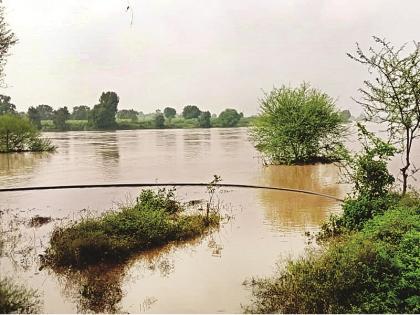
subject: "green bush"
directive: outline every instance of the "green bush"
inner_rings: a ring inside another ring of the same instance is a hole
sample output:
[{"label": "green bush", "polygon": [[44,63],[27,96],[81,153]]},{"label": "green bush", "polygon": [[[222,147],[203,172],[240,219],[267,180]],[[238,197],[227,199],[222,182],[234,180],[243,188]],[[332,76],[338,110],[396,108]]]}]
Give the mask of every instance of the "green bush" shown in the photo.
[{"label": "green bush", "polygon": [[9,278],[0,279],[0,313],[4,314],[13,313],[38,313],[40,310],[40,303],[39,296],[37,292],[33,290],[29,290],[22,286],[15,285]]},{"label": "green bush", "polygon": [[137,200],[135,205],[116,212],[110,212],[98,218],[90,218],[66,227],[56,228],[53,232],[48,250],[46,254],[46,261],[53,265],[69,265],[80,267],[102,261],[119,261],[139,251],[152,248],[173,241],[185,240],[203,234],[208,228],[219,224],[220,216],[214,213],[208,217],[198,214],[186,215],[181,206],[175,199],[173,191],[159,190],[157,193],[151,190],[143,190]]},{"label": "green bush", "polygon": [[324,251],[311,251],[307,256],[296,261],[290,261],[285,268],[280,270],[274,278],[252,280],[251,285],[254,299],[251,305],[246,308],[246,312],[260,313],[420,313],[420,297],[419,293],[420,283],[420,253],[418,249],[420,238],[420,201],[403,199],[391,209],[367,222],[361,231],[344,235],[340,238],[335,238]]}]

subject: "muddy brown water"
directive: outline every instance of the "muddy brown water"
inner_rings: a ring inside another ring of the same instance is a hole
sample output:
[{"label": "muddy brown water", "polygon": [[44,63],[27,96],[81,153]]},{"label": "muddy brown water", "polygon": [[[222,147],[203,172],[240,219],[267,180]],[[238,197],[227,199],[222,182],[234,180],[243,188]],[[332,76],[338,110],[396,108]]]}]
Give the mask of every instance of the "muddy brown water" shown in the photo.
[{"label": "muddy brown water", "polygon": [[[2,274],[39,291],[43,304],[42,311],[49,313],[97,312],[206,313],[241,312],[241,305],[248,304],[250,293],[242,283],[254,276],[271,275],[277,262],[303,254],[307,242],[306,231],[315,232],[329,215],[340,211],[340,203],[326,198],[289,192],[242,189],[220,189],[216,196],[222,205],[222,211],[232,217],[218,231],[189,242],[173,244],[138,255],[126,263],[115,266],[97,266],[81,272],[62,270],[40,269],[38,255],[43,253],[48,244],[50,233],[55,226],[90,215],[95,215],[133,199],[140,191],[136,188],[100,189],[14,192],[0,194],[1,224],[3,236],[6,241],[0,268]],[[264,167],[258,154],[249,141],[246,127],[233,129],[151,130],[105,132],[72,132],[47,134],[59,148],[55,153],[0,154],[0,187],[131,182],[209,182],[216,173],[227,183],[258,184],[310,190],[343,198],[350,187],[339,183],[338,172],[334,165],[277,166]],[[177,188],[177,195],[184,201],[207,198],[205,188],[193,187]],[[27,223],[36,215],[53,218],[48,224],[32,227]],[[397,170],[399,161],[394,161],[392,167]]]}]

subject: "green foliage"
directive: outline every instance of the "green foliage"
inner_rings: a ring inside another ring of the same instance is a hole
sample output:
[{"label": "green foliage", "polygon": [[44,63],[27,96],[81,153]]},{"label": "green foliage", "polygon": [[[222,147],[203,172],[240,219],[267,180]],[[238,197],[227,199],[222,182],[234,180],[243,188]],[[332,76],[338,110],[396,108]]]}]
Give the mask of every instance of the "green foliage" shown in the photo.
[{"label": "green foliage", "polygon": [[164,114],[167,119],[171,119],[175,117],[176,115],[176,111],[175,109],[170,107],[166,107],[164,110]]},{"label": "green foliage", "polygon": [[40,313],[40,305],[39,294],[33,290],[29,290],[22,286],[15,285],[9,278],[0,279],[0,313],[4,314],[17,313]]},{"label": "green foliage", "polygon": [[37,129],[41,129],[42,128],[41,121],[41,116],[39,112],[35,107],[31,106],[28,110],[28,117],[30,121]]},{"label": "green foliage", "polygon": [[198,118],[201,113],[201,111],[197,106],[193,105],[188,105],[183,108],[182,116],[186,119]]},{"label": "green foliage", "polygon": [[161,129],[159,128],[164,128],[165,120],[164,115],[161,113],[157,113],[154,119],[154,125],[155,127]]},{"label": "green foliage", "polygon": [[285,268],[280,268],[274,278],[252,280],[250,284],[254,295],[253,303],[246,308],[246,312],[259,313],[420,313],[420,274],[419,270],[420,254],[418,247],[420,239],[420,199],[408,201],[403,200],[396,206],[366,223],[360,232],[348,234],[331,242],[325,250],[309,252],[306,256],[296,261],[289,261]]},{"label": "green foliage", "polygon": [[202,235],[209,226],[218,226],[220,217],[213,212],[208,220],[200,214],[194,214],[186,215],[179,203],[175,198],[173,190],[167,191],[163,189],[156,193],[151,190],[143,190],[137,200],[134,206],[124,208],[117,212],[110,212],[98,218],[84,219],[80,222],[69,226],[55,229],[52,235],[50,245],[46,255],[47,262],[55,266],[60,265],[68,265],[79,267],[104,261],[120,261],[139,251],[152,248],[173,241],[184,240]]},{"label": "green foliage", "polygon": [[383,39],[372,37],[379,48],[371,47],[366,53],[357,45],[356,55],[347,54],[350,58],[366,66],[370,74],[376,76],[372,81],[364,80],[364,87],[360,89],[362,100],[357,102],[364,107],[367,120],[383,123],[388,128],[389,138],[396,144],[403,154],[403,166],[400,170],[403,178],[402,192],[406,194],[408,183],[408,178],[411,172],[417,172],[412,162],[412,153],[413,141],[420,136],[420,42],[414,41],[413,51],[405,53],[406,44],[398,48]]},{"label": "green foliage", "polygon": [[139,121],[138,120],[138,118],[139,112],[138,112],[133,109],[128,110],[124,109],[125,110],[120,110],[117,112],[117,116],[116,116],[118,120],[130,120],[133,122]]},{"label": "green foliage", "polygon": [[239,114],[235,109],[226,109],[220,113],[218,117],[218,120],[221,127],[235,127],[243,116],[244,115]]},{"label": "green foliage", "polygon": [[82,105],[81,106],[77,106],[73,107],[73,110],[70,118],[73,120],[88,120],[90,109],[88,106]]},{"label": "green foliage", "polygon": [[0,93],[0,115],[9,114],[17,114],[16,110],[16,106],[9,101],[11,101],[11,97],[10,96],[2,95]]},{"label": "green foliage", "polygon": [[54,111],[52,107],[48,105],[43,104],[36,106],[36,110],[38,111],[41,120],[52,120]]},{"label": "green foliage", "polygon": [[211,126],[211,115],[209,111],[204,111],[206,112],[201,112],[200,116],[198,118],[198,122],[200,127],[203,128],[210,128]]},{"label": "green foliage", "polygon": [[68,129],[68,126],[66,122],[70,117],[70,114],[66,106],[58,109],[53,112],[52,120],[55,127],[55,129],[63,131]]},{"label": "green foliage", "polygon": [[55,148],[48,139],[41,139],[39,132],[27,119],[14,115],[7,114],[0,116],[0,152],[11,152],[34,151],[50,151],[55,149]]},{"label": "green foliage", "polygon": [[119,96],[114,92],[103,92],[99,100],[99,104],[95,105],[91,112],[89,117],[89,121],[94,128],[99,129],[114,129],[117,125],[115,117],[117,113],[117,108],[119,101]]},{"label": "green foliage", "polygon": [[[14,33],[9,29],[6,21],[5,20],[4,14],[4,10],[3,6],[0,5],[0,86],[1,86],[3,82],[2,80],[4,76],[4,67],[6,63],[6,59],[9,53],[9,48],[17,43],[17,38],[16,38]],[[1,112],[1,107],[0,110]]]},{"label": "green foliage", "polygon": [[335,107],[333,99],[323,92],[312,88],[307,84],[303,84],[297,88],[290,88],[283,85],[280,89],[275,88],[261,100],[260,114],[255,120],[251,135],[257,148],[271,163],[280,164],[291,164],[308,163],[320,161],[325,162],[333,161],[338,159],[337,153],[342,147],[341,141],[344,131],[340,114]]},{"label": "green foliage", "polygon": [[348,110],[344,110],[340,112],[341,117],[343,122],[349,122],[351,117],[351,112]]}]

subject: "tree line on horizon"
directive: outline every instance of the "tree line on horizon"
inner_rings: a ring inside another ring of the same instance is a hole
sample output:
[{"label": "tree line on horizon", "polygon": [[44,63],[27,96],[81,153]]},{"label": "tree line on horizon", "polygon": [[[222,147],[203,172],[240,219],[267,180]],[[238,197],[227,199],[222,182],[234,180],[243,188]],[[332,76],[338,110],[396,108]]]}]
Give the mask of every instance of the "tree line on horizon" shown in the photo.
[{"label": "tree line on horizon", "polygon": [[[191,126],[203,128],[218,127],[233,127],[237,126],[240,120],[244,118],[243,113],[231,108],[227,108],[218,115],[213,114],[209,111],[204,111],[195,105],[186,105],[180,114],[172,107],[166,107],[162,110],[158,109],[153,113],[145,114],[143,112],[132,109],[124,109],[118,110],[119,96],[114,92],[109,91],[102,93],[99,99],[99,103],[91,107],[84,105],[74,106],[71,113],[67,106],[60,107],[56,109],[49,105],[43,104],[29,107],[27,112],[17,112],[16,105],[11,102],[11,97],[6,95],[0,95],[0,115],[9,114],[25,117],[38,129],[53,129],[63,131],[71,129],[70,125],[74,126],[81,123],[85,128],[92,129],[108,130],[117,129],[137,129],[136,127],[146,126],[146,128],[157,128]],[[148,121],[147,125],[141,125],[139,120]],[[175,119],[178,119],[178,125],[172,125]]]}]

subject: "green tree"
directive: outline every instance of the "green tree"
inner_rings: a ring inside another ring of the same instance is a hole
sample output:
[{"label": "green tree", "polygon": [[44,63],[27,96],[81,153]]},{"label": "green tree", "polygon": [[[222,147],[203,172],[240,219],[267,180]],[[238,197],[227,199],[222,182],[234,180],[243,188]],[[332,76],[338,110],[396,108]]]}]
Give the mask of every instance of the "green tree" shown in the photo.
[{"label": "green tree", "polygon": [[182,116],[186,119],[198,118],[201,113],[200,109],[197,106],[193,105],[188,105],[183,108]]},{"label": "green tree", "polygon": [[367,66],[369,72],[376,77],[371,81],[365,80],[363,88],[359,89],[363,98],[357,102],[363,106],[368,120],[373,120],[388,126],[389,136],[403,153],[403,166],[400,170],[403,178],[402,194],[406,194],[409,176],[416,171],[411,155],[414,139],[420,136],[419,130],[420,126],[420,42],[414,42],[414,48],[412,52],[403,55],[405,45],[397,49],[384,39],[373,37],[379,48],[370,47],[366,54],[357,43],[356,55],[348,54],[350,58],[362,64]]},{"label": "green tree", "polygon": [[138,112],[133,109],[128,109],[130,110],[124,109],[123,110],[119,110],[117,113],[117,118],[120,119],[129,119],[134,122],[139,120],[138,119],[139,112]]},{"label": "green tree", "polygon": [[335,106],[333,99],[321,91],[312,88],[305,83],[297,88],[292,88],[284,86],[280,88],[275,88],[261,100],[260,113],[253,123],[251,134],[257,149],[267,157],[271,163],[282,164],[310,163],[317,161],[329,162],[337,159],[337,153],[342,147],[341,141],[344,131],[341,117]]},{"label": "green tree", "polygon": [[164,125],[165,119],[163,114],[159,112],[159,113],[156,114],[154,120],[154,126],[157,128],[164,128]]},{"label": "green tree", "polygon": [[71,115],[71,119],[76,120],[88,120],[90,109],[88,106],[82,105],[81,106],[77,106],[73,107],[73,110]]},{"label": "green tree", "polygon": [[50,120],[52,119],[54,110],[53,109],[51,106],[43,104],[39,105],[36,108],[39,113],[41,121],[42,120]]},{"label": "green tree", "polygon": [[220,113],[218,119],[219,122],[222,127],[233,127],[237,125],[242,116],[240,113],[239,113],[234,109],[226,109]]},{"label": "green tree", "polygon": [[16,106],[9,101],[11,101],[11,97],[10,96],[2,95],[0,93],[0,115],[9,114],[16,114]]},{"label": "green tree", "polygon": [[14,33],[9,29],[4,16],[4,10],[3,6],[0,6],[0,85],[3,85],[4,69],[4,67],[6,63],[6,59],[9,53],[9,48],[17,43],[17,38],[16,38]]},{"label": "green tree", "polygon": [[67,130],[68,128],[68,126],[66,122],[70,117],[70,114],[66,106],[58,109],[53,112],[53,116],[52,118],[55,128],[59,130]]},{"label": "green tree", "polygon": [[342,118],[343,122],[349,122],[351,117],[351,112],[348,110],[342,110],[340,113],[340,114]]},{"label": "green tree", "polygon": [[198,122],[200,127],[203,128],[209,128],[211,127],[211,123],[210,119],[211,117],[211,113],[208,111],[204,111],[206,112],[201,112],[200,116],[198,118]]},{"label": "green tree", "polygon": [[49,140],[41,139],[39,132],[28,120],[17,115],[6,114],[0,116],[0,152],[10,152],[33,151],[49,151],[54,149]]},{"label": "green tree", "polygon": [[99,104],[95,105],[91,112],[90,117],[89,115],[89,120],[93,127],[99,129],[112,129],[116,127],[116,121],[115,117],[117,113],[117,109],[119,101],[118,95],[114,92],[103,92],[99,100]]},{"label": "green tree", "polygon": [[170,120],[171,119],[175,117],[176,115],[176,111],[175,109],[170,107],[166,107],[164,110],[164,116],[168,119]]},{"label": "green tree", "polygon": [[30,121],[37,129],[41,129],[42,125],[41,124],[41,117],[39,112],[36,107],[31,106],[28,110],[28,117]]}]

